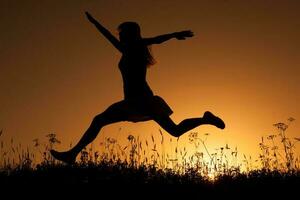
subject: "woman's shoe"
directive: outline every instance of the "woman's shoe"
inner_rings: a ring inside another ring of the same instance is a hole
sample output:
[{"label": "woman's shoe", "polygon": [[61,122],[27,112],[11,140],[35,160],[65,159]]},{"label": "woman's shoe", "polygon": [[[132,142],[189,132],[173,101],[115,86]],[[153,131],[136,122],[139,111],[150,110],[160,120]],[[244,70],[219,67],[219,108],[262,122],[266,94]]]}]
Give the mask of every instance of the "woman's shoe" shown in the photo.
[{"label": "woman's shoe", "polygon": [[76,155],[75,157],[72,153],[68,152],[59,152],[54,150],[50,150],[51,155],[56,159],[66,163],[69,164],[74,164],[76,159]]},{"label": "woman's shoe", "polygon": [[225,128],[225,124],[223,120],[216,116],[211,113],[212,112],[206,111],[203,116],[203,120],[204,118],[208,123],[209,124],[213,125],[221,129],[224,129]]}]

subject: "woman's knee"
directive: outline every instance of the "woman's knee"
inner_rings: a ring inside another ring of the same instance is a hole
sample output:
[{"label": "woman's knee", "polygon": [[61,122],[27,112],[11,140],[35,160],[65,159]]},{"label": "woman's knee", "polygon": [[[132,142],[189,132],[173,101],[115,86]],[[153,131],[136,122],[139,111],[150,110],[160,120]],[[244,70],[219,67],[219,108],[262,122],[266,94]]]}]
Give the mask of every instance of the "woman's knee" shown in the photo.
[{"label": "woman's knee", "polygon": [[160,119],[155,119],[156,122],[166,131],[170,134],[175,137],[177,137],[181,135],[180,130],[179,130],[177,125],[170,119],[168,118],[158,118]]},{"label": "woman's knee", "polygon": [[104,123],[104,116],[102,113],[97,115],[93,118],[92,123],[92,124],[100,126],[101,125]]},{"label": "woman's knee", "polygon": [[177,125],[176,127],[173,127],[170,131],[169,133],[173,136],[176,137],[178,137],[182,135],[182,132],[178,129]]}]

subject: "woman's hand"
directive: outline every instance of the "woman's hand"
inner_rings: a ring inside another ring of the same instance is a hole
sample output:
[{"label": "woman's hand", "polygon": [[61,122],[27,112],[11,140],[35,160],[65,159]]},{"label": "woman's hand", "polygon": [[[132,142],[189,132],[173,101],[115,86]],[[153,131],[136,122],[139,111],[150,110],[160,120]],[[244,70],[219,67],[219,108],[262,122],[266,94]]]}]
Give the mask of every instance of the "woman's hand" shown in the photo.
[{"label": "woman's hand", "polygon": [[92,23],[96,23],[97,21],[87,12],[85,12],[86,15],[88,20]]},{"label": "woman's hand", "polygon": [[192,31],[188,30],[186,31],[176,32],[174,33],[174,37],[179,40],[184,40],[188,37],[193,37],[194,35]]}]

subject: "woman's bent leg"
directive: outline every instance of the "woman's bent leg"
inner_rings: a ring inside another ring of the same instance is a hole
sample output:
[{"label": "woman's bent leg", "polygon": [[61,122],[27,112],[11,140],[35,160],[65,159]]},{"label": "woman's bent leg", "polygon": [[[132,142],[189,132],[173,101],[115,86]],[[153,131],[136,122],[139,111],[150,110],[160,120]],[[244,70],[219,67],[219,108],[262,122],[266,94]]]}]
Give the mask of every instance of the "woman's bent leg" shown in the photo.
[{"label": "woman's bent leg", "polygon": [[156,122],[165,130],[173,136],[175,137],[179,137],[180,136],[186,132],[195,128],[201,125],[208,124],[213,125],[221,129],[225,129],[225,125],[223,121],[219,118],[215,116],[211,113],[209,112],[205,112],[202,118],[194,118],[186,119],[181,122],[177,125],[176,125],[170,117],[166,115],[167,116],[157,116],[153,117]]},{"label": "woman's bent leg", "polygon": [[103,126],[114,123],[122,121],[127,121],[129,113],[126,113],[122,107],[123,106],[122,102],[119,102],[112,105],[106,110],[102,113],[94,117],[94,118],[91,123],[91,124],[82,137],[79,141],[73,148],[66,152],[58,152],[54,150],[50,151],[53,156],[57,159],[68,163],[72,163],[75,162],[76,157],[79,153],[79,152],[96,138],[99,132]]}]

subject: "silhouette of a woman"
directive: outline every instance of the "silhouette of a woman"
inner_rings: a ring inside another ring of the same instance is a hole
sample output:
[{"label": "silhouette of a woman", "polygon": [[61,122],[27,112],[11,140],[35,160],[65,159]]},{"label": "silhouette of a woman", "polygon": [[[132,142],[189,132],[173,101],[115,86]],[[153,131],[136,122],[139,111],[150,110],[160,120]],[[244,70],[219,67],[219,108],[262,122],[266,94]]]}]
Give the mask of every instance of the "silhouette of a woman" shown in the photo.
[{"label": "silhouette of a woman", "polygon": [[161,97],[154,95],[146,81],[146,75],[147,67],[154,64],[154,60],[150,53],[149,46],[153,44],[159,44],[171,39],[175,38],[179,40],[183,40],[194,35],[191,31],[184,31],[161,35],[151,38],[142,38],[139,25],[134,22],[125,22],[119,25],[118,29],[119,33],[119,40],[116,38],[104,27],[87,12],[86,13],[88,20],[111,42],[114,47],[122,53],[122,56],[119,65],[123,80],[124,96],[124,100],[113,104],[102,113],[94,117],[89,128],[86,131],[78,143],[71,150],[64,152],[58,152],[51,149],[51,154],[57,159],[69,163],[75,162],[76,157],[82,149],[94,140],[103,126],[110,124],[123,121],[137,122],[151,120],[156,121],[162,128],[175,137],[179,137],[184,133],[200,125],[207,124],[213,125],[221,129],[225,128],[224,122],[207,110],[201,118],[196,118],[186,119],[176,125],[169,116],[174,112]]}]

